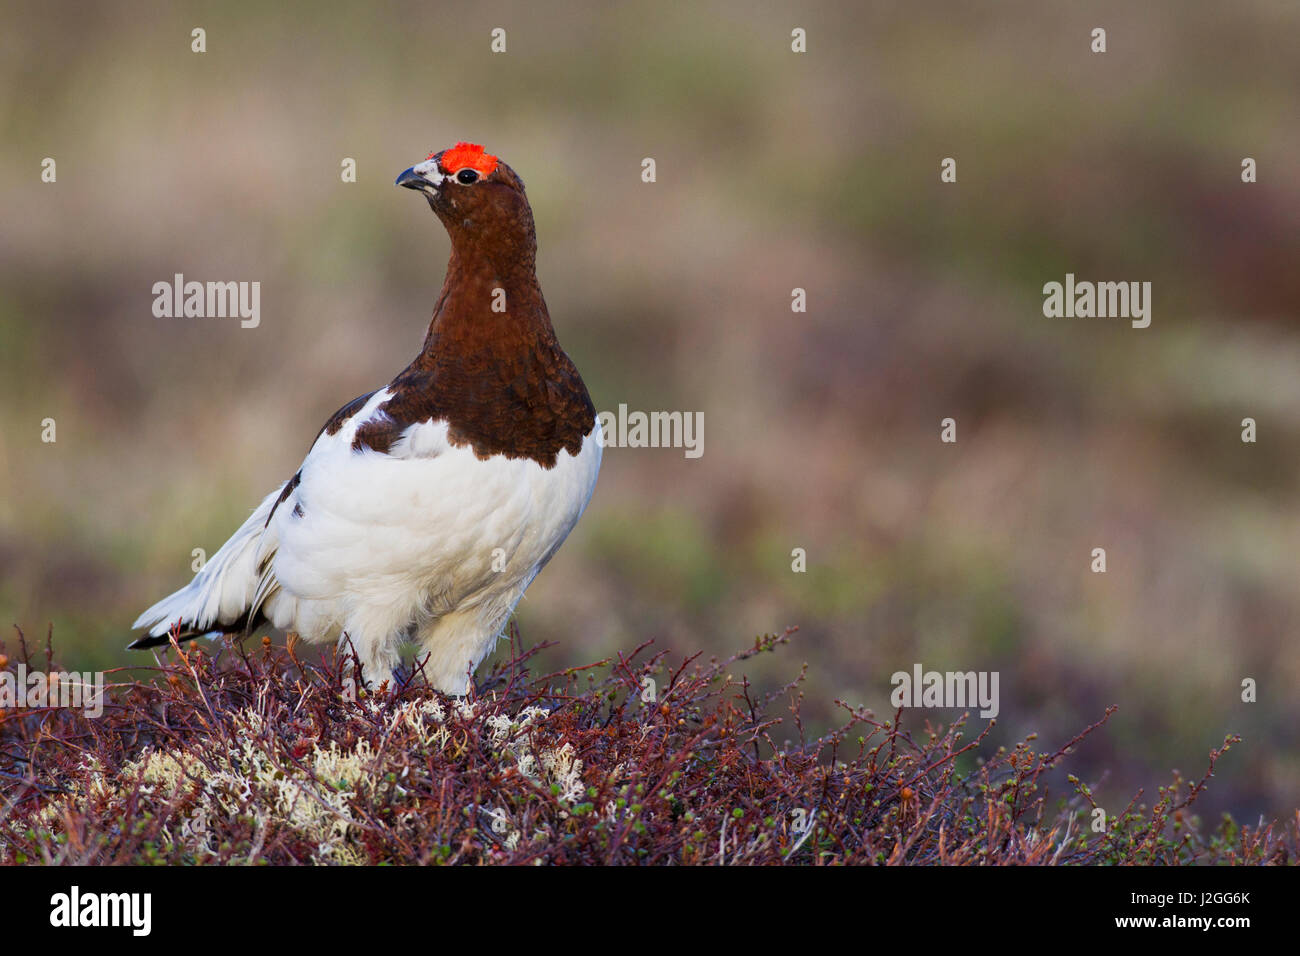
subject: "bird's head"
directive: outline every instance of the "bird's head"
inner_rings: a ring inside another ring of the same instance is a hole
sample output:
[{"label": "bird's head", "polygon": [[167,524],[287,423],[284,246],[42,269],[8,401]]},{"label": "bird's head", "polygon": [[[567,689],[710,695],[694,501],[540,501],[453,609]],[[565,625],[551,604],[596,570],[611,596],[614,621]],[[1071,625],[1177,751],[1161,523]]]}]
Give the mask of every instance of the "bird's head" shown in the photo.
[{"label": "bird's head", "polygon": [[510,167],[478,145],[461,142],[450,148],[430,154],[424,161],[405,170],[397,177],[395,184],[422,192],[451,235],[454,244],[463,238],[479,245],[515,247],[522,245],[532,248],[535,244],[532,214],[525,193],[523,183]]}]

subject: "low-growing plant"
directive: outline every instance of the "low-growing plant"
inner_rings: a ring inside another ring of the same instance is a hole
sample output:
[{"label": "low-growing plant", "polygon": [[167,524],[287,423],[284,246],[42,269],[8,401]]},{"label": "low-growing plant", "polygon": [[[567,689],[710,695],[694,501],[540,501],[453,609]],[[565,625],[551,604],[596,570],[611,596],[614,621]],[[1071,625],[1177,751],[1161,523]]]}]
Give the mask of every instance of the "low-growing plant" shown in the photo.
[{"label": "low-growing plant", "polygon": [[[670,662],[647,645],[588,666],[535,676],[530,668],[541,646],[523,650],[518,641],[463,700],[442,696],[415,678],[382,694],[350,694],[351,661],[328,655],[316,663],[300,659],[296,642],[253,641],[174,647],[155,667],[116,671],[100,719],[57,708],[0,712],[0,862],[55,864],[1098,864],[1287,863],[1296,858],[1297,822],[1241,826],[1226,818],[1210,832],[1189,811],[1236,736],[1210,752],[1205,774],[1193,783],[1176,776],[1149,806],[1139,795],[1095,833],[1096,808],[1089,785],[1070,777],[1073,792],[1052,804],[1045,780],[1114,710],[1053,751],[1037,750],[1032,736],[1009,749],[987,745],[991,722],[967,740],[966,718],[946,727],[903,728],[904,710],[885,720],[843,703],[840,727],[809,740],[800,719],[800,676],[774,692],[759,696],[743,674],[744,661],[787,644],[791,629],[724,660]],[[19,631],[18,658],[30,668],[34,655]]]}]

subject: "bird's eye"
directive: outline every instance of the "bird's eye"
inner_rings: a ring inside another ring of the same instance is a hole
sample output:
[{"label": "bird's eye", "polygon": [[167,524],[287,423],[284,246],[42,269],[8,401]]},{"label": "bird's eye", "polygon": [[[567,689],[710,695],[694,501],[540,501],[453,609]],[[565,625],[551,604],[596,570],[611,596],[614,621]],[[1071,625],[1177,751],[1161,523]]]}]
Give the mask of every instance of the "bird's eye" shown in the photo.
[{"label": "bird's eye", "polygon": [[462,184],[473,184],[478,178],[478,174],[474,169],[464,168],[459,171],[456,175],[457,180]]}]

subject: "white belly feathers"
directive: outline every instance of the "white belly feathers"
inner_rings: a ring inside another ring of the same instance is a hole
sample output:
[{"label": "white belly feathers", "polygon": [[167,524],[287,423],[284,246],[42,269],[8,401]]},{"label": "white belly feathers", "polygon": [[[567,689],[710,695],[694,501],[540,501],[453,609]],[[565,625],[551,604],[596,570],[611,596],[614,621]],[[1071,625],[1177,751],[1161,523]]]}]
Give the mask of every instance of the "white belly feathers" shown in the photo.
[{"label": "white belly feathers", "polygon": [[262,610],[271,622],[314,642],[335,641],[346,631],[371,683],[391,677],[401,639],[418,635],[431,659],[425,674],[435,686],[452,693],[464,693],[468,675],[490,649],[524,590],[571,531],[592,495],[601,459],[600,424],[596,421],[576,457],[563,449],[549,470],[530,458],[478,458],[471,447],[450,445],[445,421],[411,424],[386,454],[352,446],[355,433],[391,395],[384,388],[333,435],[322,433],[305,459],[298,484],[273,513],[259,552],[270,559],[264,574]]}]

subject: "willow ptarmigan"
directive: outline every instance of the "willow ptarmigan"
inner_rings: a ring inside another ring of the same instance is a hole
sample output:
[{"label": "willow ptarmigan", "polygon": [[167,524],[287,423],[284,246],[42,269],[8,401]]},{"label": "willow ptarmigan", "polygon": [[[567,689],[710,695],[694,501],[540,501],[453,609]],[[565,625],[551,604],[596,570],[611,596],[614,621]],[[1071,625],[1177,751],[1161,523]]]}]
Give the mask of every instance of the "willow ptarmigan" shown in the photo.
[{"label": "willow ptarmigan", "polygon": [[572,530],[593,493],[602,454],[600,427],[585,384],[557,341],[535,273],[535,227],[522,182],[510,167],[476,145],[459,143],[402,172],[395,184],[421,191],[451,237],[451,257],[421,353],[385,387],[357,398],[334,414],[317,436],[297,473],[269,495],[188,585],[149,608],[133,625],[150,630],[130,647],[163,645],[174,628],[182,639],[246,632],[266,621],[316,644],[337,641],[344,650],[356,649],[366,683],[375,688],[392,679],[403,640],[417,640],[417,665],[434,687],[451,694],[465,694],[472,672],[491,649],[525,590]]}]

